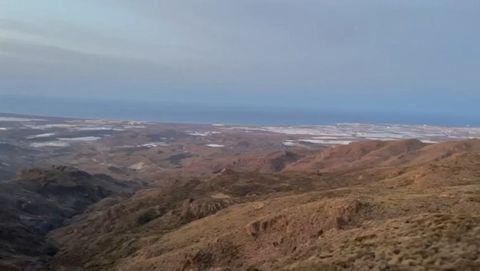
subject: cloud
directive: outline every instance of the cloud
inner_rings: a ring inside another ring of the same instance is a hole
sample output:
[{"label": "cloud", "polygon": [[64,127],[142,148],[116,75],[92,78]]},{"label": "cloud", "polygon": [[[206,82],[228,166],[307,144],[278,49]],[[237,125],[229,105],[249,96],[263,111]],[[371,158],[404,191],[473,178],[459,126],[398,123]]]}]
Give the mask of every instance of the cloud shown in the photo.
[{"label": "cloud", "polygon": [[83,1],[65,5],[58,1],[48,0],[24,10],[11,3],[9,12],[0,13],[0,93],[23,91],[76,95],[83,90],[94,95],[139,95],[177,98],[202,99],[206,96],[216,96],[219,102],[236,97],[248,97],[255,96],[300,103],[329,96],[354,97],[369,95],[389,98],[402,93],[430,95],[451,92],[472,93],[478,86],[480,80],[476,74],[480,67],[480,39],[476,34],[480,19],[478,15],[480,7],[477,1],[420,0],[416,1],[345,0],[331,1],[307,0],[254,0],[234,1],[216,0],[194,1],[135,1],[115,0]]}]

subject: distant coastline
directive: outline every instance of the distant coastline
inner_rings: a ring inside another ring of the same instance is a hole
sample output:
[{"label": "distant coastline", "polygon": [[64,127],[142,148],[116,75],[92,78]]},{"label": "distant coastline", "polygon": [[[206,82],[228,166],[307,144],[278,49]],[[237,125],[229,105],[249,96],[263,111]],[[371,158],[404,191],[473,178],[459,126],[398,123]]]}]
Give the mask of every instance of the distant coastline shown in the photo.
[{"label": "distant coastline", "polygon": [[38,116],[91,119],[135,120],[171,123],[181,123],[204,124],[220,123],[236,125],[255,125],[259,126],[272,125],[282,126],[321,125],[340,123],[396,124],[446,126],[453,127],[480,127],[480,119],[473,116],[430,115],[420,114],[403,114],[387,112],[337,112],[317,110],[307,110],[287,108],[264,108],[252,106],[238,107],[193,104],[161,101],[155,102],[128,101],[122,100],[84,99],[17,96],[0,96],[0,112],[14,114]]}]

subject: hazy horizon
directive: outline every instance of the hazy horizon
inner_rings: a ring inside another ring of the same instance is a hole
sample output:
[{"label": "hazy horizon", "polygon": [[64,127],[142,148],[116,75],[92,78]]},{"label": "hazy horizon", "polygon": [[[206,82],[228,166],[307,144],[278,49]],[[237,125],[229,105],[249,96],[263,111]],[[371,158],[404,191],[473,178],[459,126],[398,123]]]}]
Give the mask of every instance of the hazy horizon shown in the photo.
[{"label": "hazy horizon", "polygon": [[300,110],[292,107],[251,105],[247,106],[232,106],[186,102],[132,100],[128,101],[120,99],[85,99],[58,97],[36,97],[11,95],[1,97],[0,102],[1,113],[10,113],[37,116],[82,118],[91,119],[104,119],[150,121],[169,123],[187,123],[210,124],[219,123],[237,125],[320,125],[342,123],[389,124],[424,125],[460,127],[480,127],[480,119],[473,117],[467,117],[449,114],[404,113],[388,112],[335,110],[320,108],[308,108]]}]

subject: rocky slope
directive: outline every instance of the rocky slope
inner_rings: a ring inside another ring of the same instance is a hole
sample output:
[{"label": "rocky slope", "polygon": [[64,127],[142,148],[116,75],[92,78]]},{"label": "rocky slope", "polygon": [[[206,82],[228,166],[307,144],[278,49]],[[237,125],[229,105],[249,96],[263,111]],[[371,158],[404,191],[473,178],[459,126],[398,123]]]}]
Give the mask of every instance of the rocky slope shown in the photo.
[{"label": "rocky slope", "polygon": [[63,225],[65,220],[86,210],[90,205],[110,196],[125,196],[133,192],[136,185],[119,182],[107,176],[93,175],[68,167],[57,166],[46,169],[33,169],[20,172],[14,180],[0,182],[0,203],[2,207],[0,211],[0,270],[23,270],[29,268],[33,270],[40,270],[44,268],[48,258],[56,253],[56,247],[46,240],[46,234],[53,229]]},{"label": "rocky slope", "polygon": [[225,169],[210,177],[175,183],[171,188],[143,190],[127,200],[101,205],[68,226],[53,231],[50,236],[60,249],[51,262],[51,270],[174,270],[451,270],[476,270],[480,268],[480,141],[475,140],[428,145],[413,140],[393,142],[365,142],[331,148],[314,155],[314,167],[308,168],[298,166],[306,161],[311,165],[311,156],[293,163],[282,173],[241,172]]},{"label": "rocky slope", "polygon": [[[136,187],[103,175],[93,175],[67,167],[57,167],[46,170],[26,170],[14,180],[0,184],[0,199],[3,206],[0,228],[2,271],[28,265],[34,270],[238,270],[480,270],[480,140],[472,140],[434,144],[425,144],[416,140],[398,141],[367,141],[332,147],[314,152],[281,152],[260,154],[251,161],[258,161],[258,168],[251,162],[245,168],[226,160],[231,167],[216,170],[212,173],[168,179],[172,185],[144,188],[127,197],[114,197],[132,192]],[[209,162],[196,160],[194,166]]]}]

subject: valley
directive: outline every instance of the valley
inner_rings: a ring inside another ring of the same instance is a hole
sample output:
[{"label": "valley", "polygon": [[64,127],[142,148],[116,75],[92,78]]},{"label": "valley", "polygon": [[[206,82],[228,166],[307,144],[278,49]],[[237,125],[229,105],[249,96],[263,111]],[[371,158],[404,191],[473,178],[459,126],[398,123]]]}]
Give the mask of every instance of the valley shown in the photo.
[{"label": "valley", "polygon": [[480,142],[480,129],[472,127],[440,127],[419,125],[369,124],[338,124],[315,126],[266,127],[217,124],[171,124],[139,121],[89,120],[1,114],[0,119],[0,221],[0,270],[375,270],[478,270],[480,266]]}]

